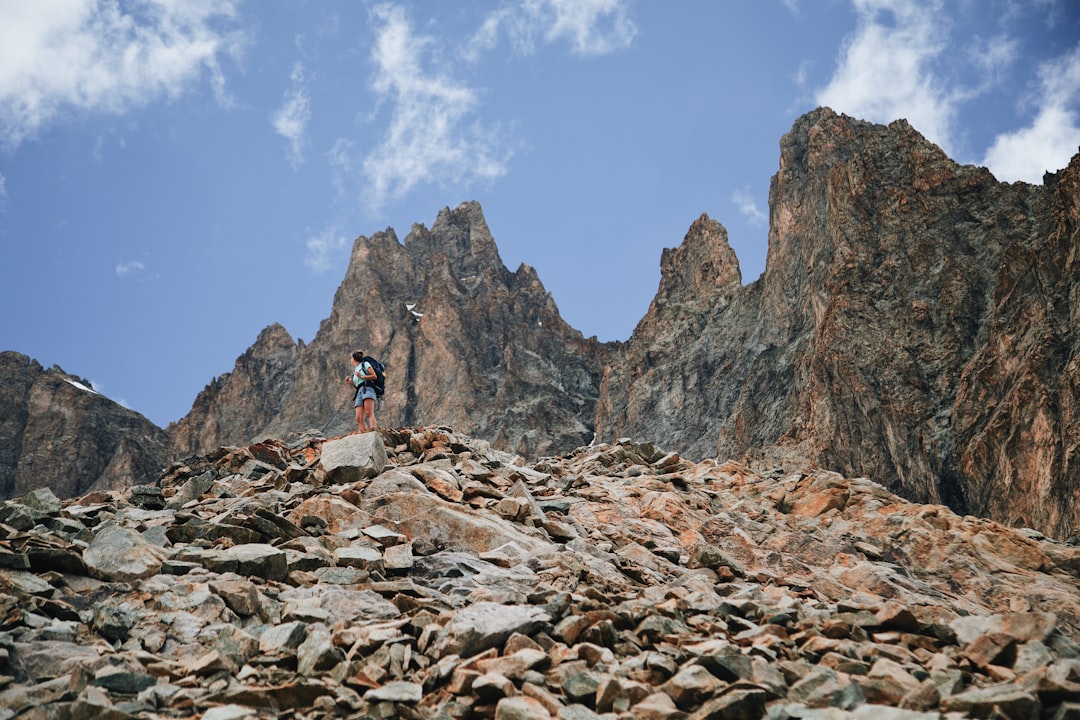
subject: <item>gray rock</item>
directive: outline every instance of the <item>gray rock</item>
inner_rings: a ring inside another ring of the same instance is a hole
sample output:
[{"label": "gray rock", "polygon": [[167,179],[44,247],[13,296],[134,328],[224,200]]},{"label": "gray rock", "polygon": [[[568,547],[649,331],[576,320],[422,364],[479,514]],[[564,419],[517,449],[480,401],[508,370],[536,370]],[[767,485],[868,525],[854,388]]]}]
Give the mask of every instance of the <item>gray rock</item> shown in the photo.
[{"label": "gray rock", "polygon": [[296,650],[307,636],[307,623],[295,621],[269,627],[259,636],[259,649],[262,654],[273,655],[285,651]]},{"label": "gray rock", "polygon": [[419,703],[423,696],[423,688],[420,684],[402,681],[394,681],[386,684],[381,687],[368,690],[364,695],[364,699],[369,702],[390,702],[410,704]]},{"label": "gray rock", "polygon": [[234,572],[240,576],[256,577],[268,580],[284,580],[288,573],[288,560],[285,552],[268,544],[256,543],[247,543],[227,548],[222,551],[205,555],[201,560],[204,567],[216,572]]},{"label": "gray rock", "polygon": [[495,720],[550,720],[552,716],[548,710],[536,699],[524,696],[517,696],[505,698],[499,701],[495,710]]},{"label": "gray rock", "polygon": [[728,684],[713,676],[705,667],[698,665],[690,665],[681,669],[661,687],[675,702],[681,709],[686,710],[698,707],[707,699]]},{"label": "gray rock", "polygon": [[308,628],[306,637],[296,650],[297,660],[297,672],[304,676],[312,676],[324,673],[335,667],[345,659],[344,651],[334,645],[331,635],[326,626],[315,626]]},{"label": "gray rock", "polygon": [[20,501],[20,503],[45,515],[53,515],[59,513],[62,508],[62,504],[60,500],[49,487],[41,487],[33,490],[26,494]]},{"label": "gray rock", "polygon": [[317,586],[313,588],[296,588],[280,592],[279,599],[284,602],[306,605],[329,612],[328,624],[332,626],[338,623],[350,622],[360,617],[367,621],[385,620],[398,617],[402,614],[395,605],[370,589],[357,590],[332,586]]},{"label": "gray rock", "polygon": [[529,634],[551,619],[542,609],[533,606],[505,605],[489,602],[477,602],[459,611],[445,628],[437,650],[439,655],[453,654],[469,657],[489,648],[500,647],[514,633]]},{"label": "gray rock", "polygon": [[382,551],[358,543],[347,547],[340,548],[334,551],[335,562],[341,567],[351,567],[371,572],[382,573],[385,568]]},{"label": "gray rock", "polygon": [[385,570],[391,573],[397,573],[406,572],[412,569],[414,565],[414,559],[412,551],[412,542],[399,545],[396,545],[386,548],[383,553],[383,559]]},{"label": "gray rock", "polygon": [[762,688],[736,688],[717,697],[711,698],[703,703],[690,714],[690,720],[757,720],[765,716],[768,693]]},{"label": "gray rock", "polygon": [[108,581],[127,582],[149,577],[158,573],[162,566],[163,556],[160,548],[148,542],[138,533],[132,530],[114,525],[107,525],[99,530],[90,544],[83,553],[83,562],[92,577]]},{"label": "gray rock", "polygon": [[211,469],[195,477],[187,479],[173,496],[166,504],[167,508],[178,509],[190,503],[198,500],[213,487],[216,472]]},{"label": "gray rock", "polygon": [[1014,720],[1038,720],[1041,712],[1041,704],[1034,694],[1020,687],[1010,684],[1001,684],[980,688],[972,688],[963,692],[944,698],[941,703],[942,710],[946,712],[958,712],[974,717],[989,717],[995,710]]},{"label": "gray rock", "polygon": [[328,483],[343,484],[356,482],[377,476],[389,465],[382,436],[375,432],[350,435],[340,439],[328,441],[323,444],[320,465],[326,476]]}]

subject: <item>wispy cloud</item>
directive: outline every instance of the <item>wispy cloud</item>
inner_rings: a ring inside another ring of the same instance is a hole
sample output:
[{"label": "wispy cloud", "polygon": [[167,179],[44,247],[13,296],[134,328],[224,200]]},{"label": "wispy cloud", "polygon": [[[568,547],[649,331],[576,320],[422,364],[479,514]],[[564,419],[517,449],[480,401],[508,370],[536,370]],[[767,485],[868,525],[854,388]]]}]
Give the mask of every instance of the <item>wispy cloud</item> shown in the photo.
[{"label": "wispy cloud", "polygon": [[117,276],[123,278],[133,274],[141,273],[145,270],[145,266],[142,262],[135,260],[121,262],[116,265],[115,270]]},{"label": "wispy cloud", "polygon": [[488,180],[504,175],[511,152],[500,137],[498,128],[482,126],[476,115],[478,100],[474,90],[441,70],[425,69],[424,60],[437,44],[433,37],[415,34],[403,8],[391,5],[380,5],[373,10],[377,38],[371,56],[377,72],[371,84],[379,102],[390,106],[389,126],[380,143],[364,160],[362,166],[369,188],[364,200],[370,211],[377,212],[387,201],[403,196],[419,183],[467,183],[477,180]]},{"label": "wispy cloud", "polygon": [[348,247],[348,240],[337,228],[327,228],[320,233],[312,235],[305,242],[307,253],[304,260],[305,266],[318,274],[340,266],[340,256],[343,250]]},{"label": "wispy cloud", "polygon": [[[506,175],[515,144],[497,124],[485,123],[480,116],[479,91],[457,77],[445,54],[435,58],[447,44],[443,39],[416,32],[404,8],[391,2],[374,6],[371,15],[376,37],[371,59],[376,70],[371,85],[380,108],[389,108],[389,125],[379,144],[364,157],[361,170],[367,182],[364,203],[370,212],[378,212],[387,201],[399,199],[420,183],[461,184],[490,181]],[[520,53],[533,52],[539,39],[544,43],[568,42],[573,53],[584,56],[599,55],[626,48],[638,32],[629,16],[627,0],[521,0],[487,15],[477,32],[458,49],[457,57],[469,63],[476,62],[505,35]],[[349,162],[336,154],[336,168],[342,168]]]},{"label": "wispy cloud", "polygon": [[13,149],[67,112],[120,113],[162,98],[177,98],[206,74],[220,102],[228,103],[219,57],[239,54],[245,42],[243,34],[226,28],[235,15],[239,0],[224,0],[212,3],[160,2],[132,5],[109,2],[74,0],[67,2],[4,2],[4,20],[0,25],[0,145]]},{"label": "wispy cloud", "polygon": [[346,194],[346,179],[354,175],[354,155],[353,150],[354,144],[351,140],[340,137],[326,154],[326,158],[331,170],[331,182],[335,190],[335,199],[339,199]]},{"label": "wispy cloud", "polygon": [[548,43],[563,40],[569,42],[574,52],[583,55],[598,55],[605,54],[628,47],[637,33],[636,27],[629,18],[624,0],[532,0],[524,3],[523,8],[532,23],[547,28],[543,36]]},{"label": "wispy cloud", "polygon": [[817,93],[816,102],[842,112],[872,121],[888,123],[898,118],[905,118],[926,137],[949,152],[952,148],[958,101],[967,94],[954,90],[934,72],[933,63],[947,47],[950,22],[939,0],[917,4],[904,0],[853,0],[858,19],[856,30],[845,42],[837,70],[826,87]]},{"label": "wispy cloud", "polygon": [[478,30],[462,48],[462,55],[475,62],[484,51],[492,49],[504,35],[521,55],[528,55],[534,52],[539,44],[568,42],[573,53],[584,56],[603,55],[627,48],[636,36],[637,28],[630,17],[627,0],[521,0],[517,3],[506,5],[488,15]]},{"label": "wispy cloud", "polygon": [[292,88],[286,93],[284,104],[273,115],[271,120],[274,130],[288,141],[287,158],[293,169],[298,168],[304,161],[304,149],[307,139],[307,126],[311,116],[309,97],[305,83],[303,63],[298,62],[294,65],[291,75]]},{"label": "wispy cloud", "polygon": [[736,206],[738,210],[747,220],[752,225],[763,226],[768,224],[768,218],[765,212],[760,209],[748,189],[736,190],[732,195],[732,201]]},{"label": "wispy cloud", "polygon": [[1039,73],[1039,88],[1034,100],[1033,120],[1027,127],[1008,133],[998,135],[986,154],[984,163],[999,180],[1041,183],[1044,172],[1060,170],[1063,164],[1080,150],[1080,119],[1077,114],[1077,106],[1080,101],[1080,44],[1069,53],[1041,66]]}]

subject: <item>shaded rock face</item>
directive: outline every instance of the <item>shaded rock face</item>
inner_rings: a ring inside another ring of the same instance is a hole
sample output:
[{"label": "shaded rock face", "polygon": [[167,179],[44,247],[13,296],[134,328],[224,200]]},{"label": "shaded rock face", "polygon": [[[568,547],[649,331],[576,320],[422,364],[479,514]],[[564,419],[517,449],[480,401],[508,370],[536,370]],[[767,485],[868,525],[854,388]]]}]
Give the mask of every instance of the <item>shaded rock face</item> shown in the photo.
[{"label": "shaded rock face", "polygon": [[534,456],[587,443],[593,435],[592,422],[606,347],[567,326],[533,269],[523,264],[515,273],[504,267],[478,204],[466,203],[453,210],[443,210],[430,230],[417,224],[401,243],[392,229],[356,240],[348,270],[336,294],[331,313],[309,346],[294,345],[281,328],[269,328],[229,374],[209,385],[197,399],[190,415],[169,428],[178,456],[311,427],[331,434],[355,429],[351,389],[343,380],[351,371],[350,352],[362,348],[387,366],[387,390],[377,414],[381,425],[441,424],[494,441],[498,445]]},{"label": "shaded rock face", "polygon": [[605,369],[596,416],[597,438],[611,440],[624,436],[648,439],[704,458],[715,450],[719,420],[730,415],[741,391],[732,365],[752,356],[745,346],[746,331],[754,327],[741,325],[746,315],[738,309],[746,306],[738,261],[728,242],[725,228],[704,215],[692,224],[681,247],[664,250],[661,261],[662,277],[658,293],[628,342],[612,356]]},{"label": "shaded rock face", "polygon": [[60,497],[74,497],[90,491],[125,487],[135,482],[153,482],[168,461],[169,443],[166,433],[142,416],[93,391],[88,381],[69,375],[58,368],[46,370],[36,361],[16,352],[2,352],[0,356],[0,498],[21,496],[39,488],[48,488]]},{"label": "shaded rock face", "polygon": [[[914,501],[937,503],[1067,537],[1080,528],[1080,473],[1075,462],[1078,437],[1077,266],[1080,157],[1041,187],[996,182],[986,169],[957,165],[902,120],[887,126],[868,124],[821,109],[802,117],[782,140],[780,169],[771,182],[769,255],[763,278],[744,288],[734,287],[737,268],[722,227],[704,217],[694,224],[679,250],[665,252],[660,290],[646,317],[606,371],[597,413],[598,438],[609,440],[624,435],[661,440],[691,457],[742,457],[831,468],[848,475],[866,475]],[[683,288],[690,283],[701,291],[690,304]]]},{"label": "shaded rock face", "polygon": [[[45,489],[0,505],[0,713],[7,717],[402,718],[665,718],[901,718],[1074,717],[1080,692],[1080,548],[933,506],[910,503],[872,482],[823,471],[766,477],[739,463],[692,462],[647,443],[604,443],[532,464],[444,428],[409,427],[339,439],[305,435],[217,451],[171,466],[155,484],[61,500]],[[355,452],[353,472],[342,472],[342,444],[383,444],[381,452]]]}]

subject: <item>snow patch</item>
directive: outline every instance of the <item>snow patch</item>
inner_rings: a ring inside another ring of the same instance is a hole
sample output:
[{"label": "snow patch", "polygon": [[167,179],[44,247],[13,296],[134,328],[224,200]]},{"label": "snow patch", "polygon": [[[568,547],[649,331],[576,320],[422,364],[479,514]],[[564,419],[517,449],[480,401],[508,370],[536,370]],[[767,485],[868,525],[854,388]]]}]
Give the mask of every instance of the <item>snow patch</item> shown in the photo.
[{"label": "snow patch", "polygon": [[66,378],[64,378],[66,382],[79,389],[93,394],[100,394],[91,388],[79,382]]}]

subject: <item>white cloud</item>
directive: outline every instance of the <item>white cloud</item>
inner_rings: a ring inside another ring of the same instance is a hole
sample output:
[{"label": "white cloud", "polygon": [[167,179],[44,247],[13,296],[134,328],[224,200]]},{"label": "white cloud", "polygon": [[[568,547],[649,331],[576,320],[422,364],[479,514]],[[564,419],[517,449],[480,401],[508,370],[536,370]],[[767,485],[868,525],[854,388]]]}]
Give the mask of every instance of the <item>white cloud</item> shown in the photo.
[{"label": "white cloud", "polygon": [[345,138],[338,138],[333,146],[326,154],[327,161],[331,169],[331,182],[335,190],[335,200],[340,200],[346,193],[346,179],[353,176],[354,172],[353,152],[354,142]]},{"label": "white cloud", "polygon": [[518,52],[526,56],[535,51],[538,36],[543,43],[569,42],[573,53],[585,56],[605,55],[628,47],[636,36],[637,28],[629,16],[627,0],[520,0],[517,4],[504,6],[487,16],[481,26],[462,50],[462,55],[472,61],[477,60],[481,52],[492,49],[504,33]]},{"label": "white cloud", "polygon": [[7,200],[6,179],[4,175],[0,172],[0,206]]},{"label": "white cloud", "polygon": [[378,211],[386,201],[403,196],[417,184],[425,182],[466,184],[474,180],[489,180],[504,175],[510,152],[503,144],[496,128],[482,127],[474,117],[478,107],[477,95],[474,90],[443,73],[426,70],[423,65],[424,54],[438,44],[431,36],[415,35],[402,7],[383,4],[375,8],[373,16],[378,26],[372,56],[377,71],[372,86],[380,104],[389,103],[391,115],[388,128],[380,144],[363,161],[363,172],[369,183],[365,204],[373,211]]},{"label": "white cloud", "polygon": [[768,219],[767,215],[758,207],[756,202],[748,189],[736,190],[732,195],[732,201],[737,207],[739,211],[747,220],[752,225],[767,225]]},{"label": "white cloud", "polygon": [[307,253],[304,262],[305,266],[318,274],[339,266],[338,257],[343,249],[347,247],[348,241],[337,229],[329,228],[321,233],[310,237],[306,240]]},{"label": "white cloud", "polygon": [[838,69],[826,87],[817,93],[816,103],[850,115],[875,122],[889,123],[898,118],[905,118],[922,134],[949,152],[953,142],[952,135],[957,112],[957,103],[967,94],[950,90],[932,69],[932,64],[947,47],[949,22],[939,0],[919,4],[908,0],[853,0],[858,18],[857,27],[842,49]]},{"label": "white cloud", "polygon": [[311,116],[308,93],[304,81],[304,69],[302,63],[298,62],[294,65],[291,75],[292,87],[286,95],[284,105],[272,116],[272,125],[275,131],[288,141],[287,158],[293,169],[298,168],[304,161],[304,148],[307,138],[307,126]]},{"label": "white cloud", "polygon": [[1077,105],[1080,100],[1080,44],[1073,51],[1041,66],[1039,73],[1040,84],[1033,121],[1029,126],[1013,132],[998,135],[986,154],[984,163],[999,180],[1041,183],[1043,174],[1059,170],[1080,150],[1080,119],[1077,112]]},{"label": "white cloud", "polygon": [[162,98],[177,98],[206,73],[220,102],[228,103],[218,60],[222,54],[238,54],[244,40],[241,34],[221,29],[217,25],[234,17],[238,0],[221,0],[217,2],[187,2],[155,0],[121,4],[118,0],[50,0],[46,2],[0,0],[0,140],[0,144],[12,149],[69,112],[120,113]]},{"label": "white cloud", "polygon": [[[415,33],[403,7],[383,2],[371,11],[376,37],[371,56],[376,72],[371,84],[380,107],[389,106],[390,124],[379,145],[364,158],[362,171],[369,185],[363,202],[371,212],[378,212],[386,202],[403,196],[420,183],[459,184],[492,180],[505,175],[514,149],[498,127],[482,124],[479,118],[480,101],[476,90],[454,77],[445,57],[425,65],[448,44],[435,37]],[[532,53],[538,37],[544,43],[567,42],[578,55],[600,55],[628,47],[638,31],[629,17],[627,0],[519,0],[488,15],[477,32],[457,51],[460,58],[475,63],[505,35],[522,54]],[[350,165],[336,149],[334,164],[339,169]]]},{"label": "white cloud", "polygon": [[[817,93],[816,102],[850,115],[885,124],[901,117],[951,155],[957,152],[957,139],[965,134],[957,121],[959,105],[1000,85],[1021,54],[1019,39],[1003,34],[987,39],[974,37],[960,55],[947,54],[951,22],[940,0],[919,3],[908,0],[852,0],[858,17],[856,31],[845,41],[836,72],[826,87]],[[1044,172],[1060,169],[1077,151],[1080,140],[1080,120],[1076,104],[1080,101],[1080,45],[1070,53],[1040,67],[1038,90],[1028,96],[1030,124],[1015,131],[999,134],[982,161],[1000,180],[1040,183]],[[948,70],[958,62],[973,80],[967,86],[953,81],[959,74]],[[1006,6],[1010,12],[1022,12],[1020,5]],[[1047,3],[1051,17],[1057,5]]]},{"label": "white cloud", "polygon": [[528,0],[524,4],[527,13],[538,21],[548,26],[544,36],[546,41],[568,40],[575,52],[584,55],[597,55],[606,54],[629,46],[636,34],[636,27],[628,17],[624,0]]},{"label": "white cloud", "polygon": [[122,278],[134,273],[140,273],[146,269],[142,262],[135,260],[118,263],[115,268],[115,271],[118,276]]},{"label": "white cloud", "polygon": [[1004,35],[1000,35],[988,40],[977,38],[973,40],[967,52],[968,59],[985,79],[984,89],[1000,82],[1002,74],[1013,65],[1019,54],[1020,44],[1018,40]]}]

